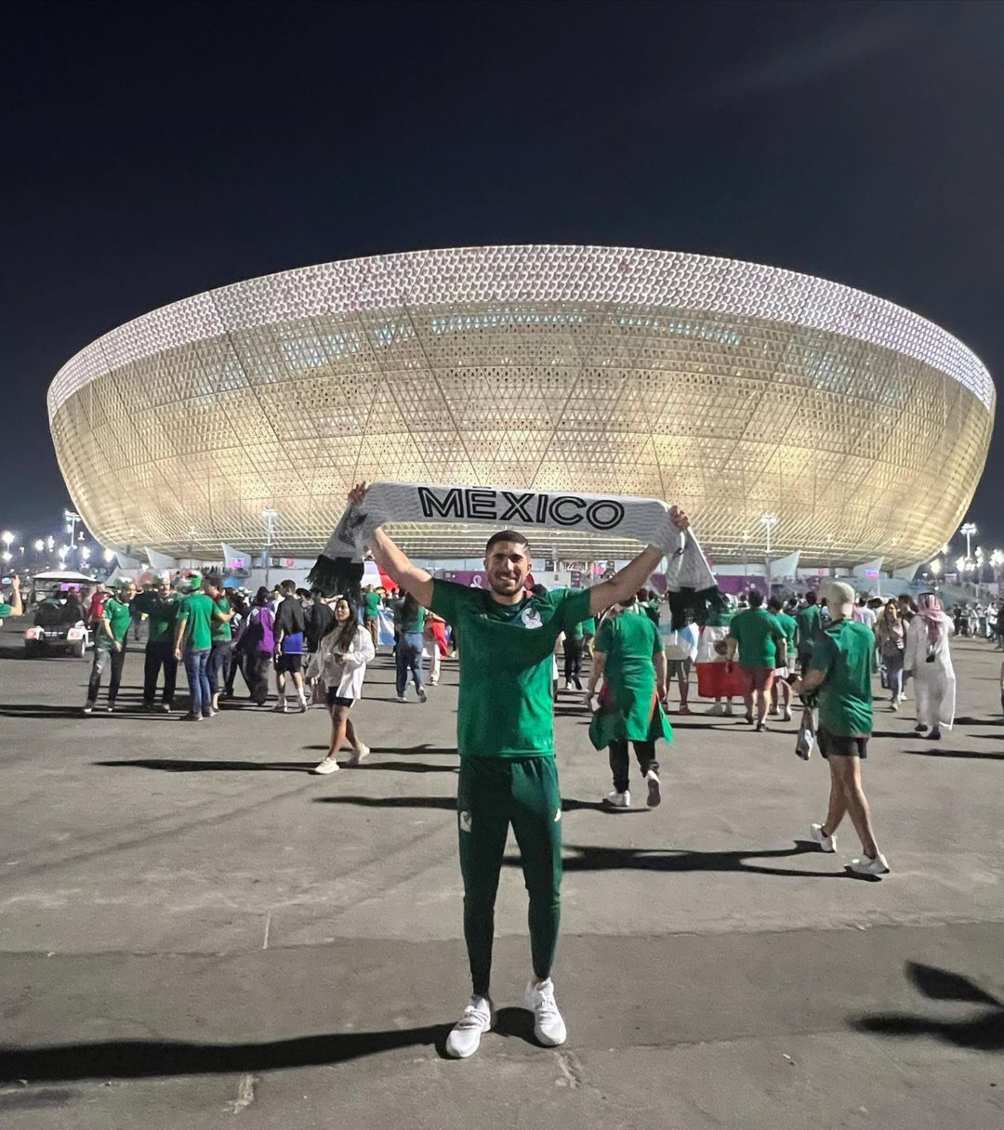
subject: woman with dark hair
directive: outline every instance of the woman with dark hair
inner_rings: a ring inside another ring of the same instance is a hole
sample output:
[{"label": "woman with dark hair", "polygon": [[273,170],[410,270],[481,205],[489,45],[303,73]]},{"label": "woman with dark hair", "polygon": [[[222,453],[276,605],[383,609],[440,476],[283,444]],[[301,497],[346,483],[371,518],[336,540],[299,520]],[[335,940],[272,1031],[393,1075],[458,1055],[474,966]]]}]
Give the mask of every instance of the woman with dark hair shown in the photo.
[{"label": "woman with dark hair", "polygon": [[424,703],[427,699],[422,676],[422,656],[425,613],[413,595],[409,593],[395,606],[395,620],[399,632],[396,651],[396,685],[397,701],[405,702],[409,672],[413,680],[419,701]]},{"label": "woman with dark hair", "polygon": [[369,752],[369,748],[359,740],[349,715],[352,705],[361,695],[367,664],[375,657],[375,649],[370,631],[359,624],[356,609],[347,597],[341,596],[335,601],[333,619],[328,631],[320,640],[307,668],[307,679],[318,678],[325,684],[327,705],[331,716],[332,732],[328,754],[313,770],[314,774],[325,775],[338,771],[337,755],[346,739],[354,752],[349,765],[357,765]]},{"label": "woman with dark hair", "polygon": [[900,607],[896,599],[890,599],[885,605],[882,613],[875,626],[875,632],[886,685],[891,693],[891,710],[898,711],[902,700],[904,663],[906,640],[906,626],[900,616]]},{"label": "woman with dark hair", "polygon": [[269,691],[269,673],[275,648],[274,627],[274,615],[270,605],[271,593],[263,586],[257,590],[252,606],[244,621],[238,641],[237,648],[244,658],[244,674],[251,693],[251,698],[259,706],[265,705]]}]

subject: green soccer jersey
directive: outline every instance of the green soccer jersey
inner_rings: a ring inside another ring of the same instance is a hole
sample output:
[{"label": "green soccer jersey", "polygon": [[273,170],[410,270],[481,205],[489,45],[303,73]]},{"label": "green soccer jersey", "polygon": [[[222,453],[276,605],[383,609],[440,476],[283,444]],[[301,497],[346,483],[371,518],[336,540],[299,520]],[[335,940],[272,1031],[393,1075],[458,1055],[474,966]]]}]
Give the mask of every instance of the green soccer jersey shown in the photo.
[{"label": "green soccer jersey", "polygon": [[790,662],[795,653],[797,629],[797,622],[793,617],[783,612],[773,614],[781,628],[787,642],[788,656]]},{"label": "green soccer jersey", "polygon": [[820,728],[834,735],[866,737],[871,733],[873,720],[871,669],[875,641],[872,629],[861,623],[841,619],[831,624],[817,638],[809,669],[826,673],[826,680],[818,692]]},{"label": "green soccer jersey", "polygon": [[[131,623],[131,617],[130,604],[111,598],[105,602],[103,613],[103,620],[108,621],[114,641],[121,643],[125,640],[128,629]],[[95,646],[108,650],[112,648],[112,641],[108,637],[107,632],[102,628],[97,635]]]},{"label": "green soccer jersey", "polygon": [[763,608],[754,608],[738,613],[733,617],[729,626],[729,635],[738,641],[738,656],[740,665],[745,668],[759,667],[774,669],[777,665],[777,645],[784,641],[785,637],[781,627],[775,617]]},{"label": "green soccer jersey", "polygon": [[[230,621],[214,617],[211,626],[211,643],[226,643],[232,641],[232,631]],[[221,596],[216,602],[216,609],[220,612],[226,614],[232,610],[229,600]]]},{"label": "green soccer jersey", "polygon": [[377,618],[380,606],[380,597],[377,592],[372,591],[365,594],[365,615],[373,619]]},{"label": "green soccer jersey", "polygon": [[430,609],[453,626],[461,642],[458,719],[458,750],[461,756],[512,758],[554,756],[552,683],[553,653],[558,636],[589,614],[589,590],[556,589],[542,596],[529,596],[513,605],[496,602],[488,591],[435,579]]},{"label": "green soccer jersey", "polygon": [[196,651],[210,650],[212,642],[212,627],[215,604],[211,597],[201,591],[184,598],[179,609],[178,622],[186,624],[186,635],[184,646]]},{"label": "green soccer jersey", "polygon": [[148,615],[148,643],[172,642],[178,602],[174,596],[164,599],[157,593],[144,592],[137,595],[134,599],[131,606],[133,613],[139,612]]},{"label": "green soccer jersey", "polygon": [[821,611],[819,605],[813,604],[807,606],[796,613],[797,635],[797,644],[800,651],[808,651],[813,647],[817,636],[822,626]]}]

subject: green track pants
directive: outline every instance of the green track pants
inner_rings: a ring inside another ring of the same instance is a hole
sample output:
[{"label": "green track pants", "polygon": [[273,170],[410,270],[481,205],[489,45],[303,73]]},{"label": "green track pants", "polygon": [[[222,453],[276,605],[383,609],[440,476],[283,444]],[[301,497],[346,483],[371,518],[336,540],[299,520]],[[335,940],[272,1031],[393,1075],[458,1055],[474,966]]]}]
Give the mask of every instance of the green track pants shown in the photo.
[{"label": "green track pants", "polygon": [[528,917],[533,971],[539,980],[550,976],[557,942],[560,916],[561,848],[561,804],[556,763],[552,756],[514,759],[463,757],[460,764],[458,795],[459,852],[464,885],[464,929],[475,995],[489,995],[496,895],[510,822],[520,849],[525,884],[529,895]]}]

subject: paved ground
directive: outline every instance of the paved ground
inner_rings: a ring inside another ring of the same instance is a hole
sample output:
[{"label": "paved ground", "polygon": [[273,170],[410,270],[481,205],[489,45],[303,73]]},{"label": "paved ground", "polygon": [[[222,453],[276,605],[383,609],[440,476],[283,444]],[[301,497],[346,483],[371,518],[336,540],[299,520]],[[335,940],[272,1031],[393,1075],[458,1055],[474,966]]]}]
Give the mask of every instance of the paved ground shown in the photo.
[{"label": "paved ground", "polygon": [[[375,752],[365,766],[324,779],[307,775],[327,736],[325,714],[279,716],[241,707],[199,727],[140,712],[79,718],[88,664],[71,659],[23,661],[9,631],[0,642],[0,751],[0,1126],[7,1128],[298,1128],[466,1127],[472,1122],[546,1128],[879,1127],[984,1130],[1004,1122],[1004,837],[1001,814],[1004,737],[997,686],[1000,653],[967,640],[957,644],[961,724],[938,745],[911,736],[912,714],[892,715],[883,705],[866,777],[880,839],[896,871],[884,881],[855,880],[841,866],[858,849],[851,828],[842,829],[839,857],[821,855],[806,842],[808,822],[824,812],[825,769],[793,757],[794,726],[759,737],[730,720],[697,716],[677,722],[677,741],[663,761],[667,798],[661,810],[608,815],[596,803],[609,786],[604,761],[587,743],[584,714],[570,700],[557,707],[566,850],[563,938],[556,979],[571,1038],[563,1050],[537,1049],[518,1003],[527,973],[525,902],[518,865],[504,870],[494,983],[501,1025],[471,1062],[446,1061],[438,1050],[467,993],[455,848],[454,668],[427,707],[393,702],[388,658],[373,667],[357,722]],[[128,657],[126,702],[136,703],[140,657]]]}]

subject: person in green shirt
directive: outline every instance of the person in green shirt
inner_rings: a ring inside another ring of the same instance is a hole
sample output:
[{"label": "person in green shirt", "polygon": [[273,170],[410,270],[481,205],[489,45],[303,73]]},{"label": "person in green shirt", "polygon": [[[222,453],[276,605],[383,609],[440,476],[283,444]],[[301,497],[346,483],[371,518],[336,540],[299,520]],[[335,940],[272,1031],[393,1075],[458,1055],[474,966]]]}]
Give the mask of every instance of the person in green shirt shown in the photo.
[{"label": "person in green shirt", "polygon": [[211,689],[208,676],[208,663],[212,645],[213,616],[217,612],[215,598],[209,594],[215,587],[208,578],[197,588],[181,600],[177,616],[175,635],[175,659],[184,661],[191,697],[190,711],[182,719],[186,721],[199,721],[213,716]]},{"label": "person in green shirt", "polygon": [[410,593],[406,593],[403,598],[393,602],[393,609],[397,640],[395,656],[397,702],[407,702],[406,695],[409,673],[413,680],[418,700],[424,704],[428,699],[423,685],[422,654],[424,643],[425,611]]},{"label": "person in green shirt", "polygon": [[754,723],[754,698],[756,709],[756,732],[766,729],[765,720],[769,695],[773,683],[775,670],[787,664],[787,645],[783,630],[773,615],[763,608],[763,594],[753,588],[748,595],[749,608],[736,614],[730,621],[727,654],[728,661],[732,662],[738,649],[739,664],[745,674],[747,688],[745,696],[747,723]]},{"label": "person in green shirt", "polygon": [[829,762],[830,790],[828,810],[824,823],[809,825],[812,836],[824,852],[836,852],[835,833],[845,814],[849,814],[861,842],[863,856],[850,861],[851,872],[876,877],[890,872],[889,864],[876,843],[869,805],[863,789],[861,769],[873,723],[871,670],[874,635],[867,625],[853,621],[854,590],[843,582],[830,581],[826,587],[832,621],[818,636],[806,675],[792,687],[804,696],[817,698],[819,719],[816,737],[821,755]]},{"label": "person in green shirt", "polygon": [[581,664],[584,645],[584,626],[588,619],[573,625],[565,632],[563,641],[564,675],[564,688],[566,692],[574,690],[582,691],[581,674]]},{"label": "person in green shirt", "polygon": [[797,653],[800,671],[804,674],[808,669],[816,639],[822,628],[822,619],[821,610],[817,602],[817,594],[810,590],[805,595],[805,606],[798,611],[795,616],[797,627],[796,639]]},{"label": "person in green shirt", "polygon": [[363,615],[364,625],[369,630],[375,649],[378,645],[379,633],[379,612],[381,604],[381,595],[374,589],[370,587],[363,592]]},{"label": "person in green shirt", "polygon": [[[566,1040],[565,1025],[557,1005],[551,975],[559,927],[561,864],[561,801],[555,762],[551,687],[553,655],[559,634],[611,605],[630,598],[659,565],[668,547],[651,544],[614,577],[589,589],[526,593],[533,558],[525,535],[505,529],[488,538],[484,559],[486,588],[471,588],[439,579],[413,564],[380,526],[368,540],[377,565],[420,604],[450,623],[461,638],[458,715],[458,840],[464,887],[464,930],[471,970],[473,996],[446,1040],[446,1053],[454,1058],[472,1055],[493,1023],[494,1011],[489,995],[496,892],[510,823],[517,838],[528,896],[532,974],[524,1000],[534,1015],[534,1032],[539,1043],[555,1047]],[[348,496],[351,505],[361,508],[367,488],[361,483]],[[670,511],[676,531],[689,525],[685,513]]]},{"label": "person in green shirt", "polygon": [[178,599],[165,577],[154,590],[141,592],[132,601],[133,615],[140,614],[147,616],[148,631],[144,667],[144,704],[149,710],[155,707],[157,681],[162,667],[164,674],[161,709],[165,712],[171,711],[175,694],[178,662],[175,657],[173,640],[178,603]]},{"label": "person in green shirt", "polygon": [[[771,693],[771,716],[779,716],[785,721],[792,721],[791,704],[791,689],[786,677],[788,673],[786,665],[778,665]],[[768,602],[768,610],[780,625],[785,637],[786,645],[786,657],[790,660],[796,653],[797,621],[785,612],[783,604],[779,597],[773,596]]]},{"label": "person in green shirt", "polygon": [[[629,615],[638,600],[630,600],[602,622],[597,636],[587,698],[592,715],[588,736],[596,749],[608,748],[614,790],[604,798],[608,806],[619,809],[630,809],[628,741],[632,743],[648,792],[648,805],[655,808],[661,801],[661,790],[654,744],[660,738],[672,741],[672,730],[660,704],[666,695],[666,659],[658,629],[648,615]],[[596,688],[602,677],[604,688],[598,704],[594,703]]]},{"label": "person in green shirt", "polygon": [[120,581],[114,596],[105,601],[102,618],[95,637],[94,654],[86,701],[82,712],[88,716],[92,711],[99,695],[102,675],[106,667],[110,669],[107,710],[113,712],[120,686],[127,646],[126,639],[131,620],[131,612],[128,598],[130,587],[134,588],[132,582]]},{"label": "person in green shirt", "polygon": [[233,659],[232,631],[230,622],[234,615],[230,602],[225,596],[221,577],[215,573],[205,577],[204,592],[214,601],[215,606],[210,633],[210,653],[207,670],[210,692],[211,712],[215,715],[219,710],[219,697],[227,681]]}]

